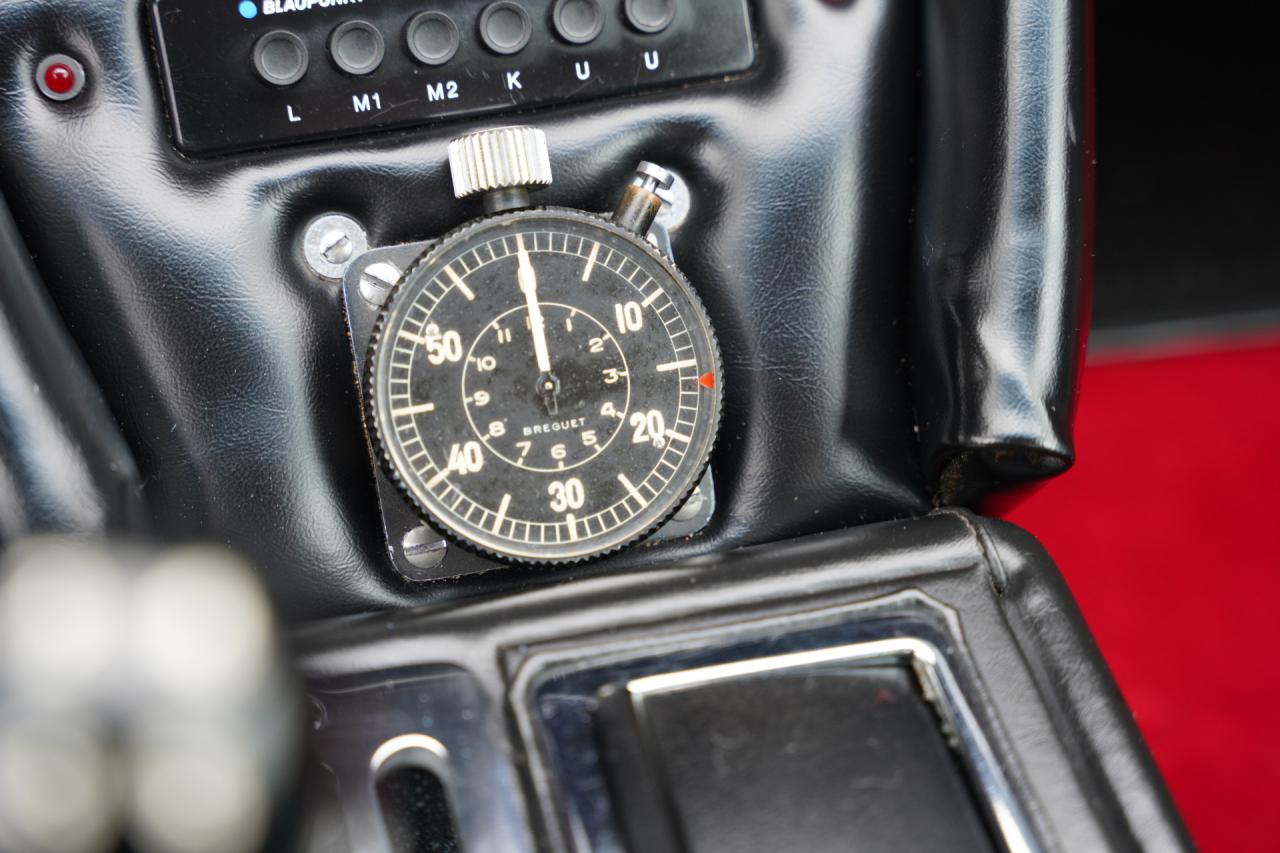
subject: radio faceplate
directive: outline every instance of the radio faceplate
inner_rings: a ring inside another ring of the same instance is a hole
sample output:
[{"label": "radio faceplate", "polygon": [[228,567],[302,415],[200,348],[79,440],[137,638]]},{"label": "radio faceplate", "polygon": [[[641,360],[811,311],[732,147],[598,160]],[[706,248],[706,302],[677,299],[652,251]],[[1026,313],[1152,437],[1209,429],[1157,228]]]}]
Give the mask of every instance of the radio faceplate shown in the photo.
[{"label": "radio faceplate", "polygon": [[438,121],[450,117],[515,110],[534,105],[575,102],[743,72],[754,64],[756,50],[747,0],[438,0],[151,0],[151,20],[177,147],[189,154],[203,155]]}]

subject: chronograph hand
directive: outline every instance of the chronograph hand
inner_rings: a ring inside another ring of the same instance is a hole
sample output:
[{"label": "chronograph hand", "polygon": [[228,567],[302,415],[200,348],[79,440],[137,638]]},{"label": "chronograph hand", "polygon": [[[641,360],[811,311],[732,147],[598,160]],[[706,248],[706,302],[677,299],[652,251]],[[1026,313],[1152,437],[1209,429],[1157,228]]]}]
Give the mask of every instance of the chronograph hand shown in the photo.
[{"label": "chronograph hand", "polygon": [[517,234],[518,284],[525,297],[530,323],[531,335],[533,340],[536,360],[539,371],[538,390],[545,400],[549,414],[556,414],[558,410],[556,395],[558,388],[558,381],[553,373],[546,338],[545,323],[537,295],[537,280],[536,273],[530,261],[521,236]]},{"label": "chronograph hand", "polygon": [[[657,532],[683,506],[680,527],[666,529],[669,535],[688,535],[708,521],[713,500],[707,468],[720,424],[724,388],[721,357],[705,308],[664,247],[661,251],[647,239],[672,175],[644,162],[626,185],[612,219],[581,210],[533,207],[528,193],[552,181],[545,134],[531,127],[506,127],[469,134],[449,143],[449,159],[456,197],[482,196],[486,216],[429,244],[377,309],[366,347],[353,347],[357,372],[369,377],[366,402],[383,467],[378,487],[403,491],[428,525],[412,529],[429,533],[438,528],[486,555],[516,563],[568,563],[612,553]],[[430,570],[408,564],[397,548],[396,563],[408,577],[436,577],[470,571],[468,561],[452,560]],[[401,530],[407,505],[383,503],[384,527]],[[348,311],[365,310],[372,300],[347,300]]]}]

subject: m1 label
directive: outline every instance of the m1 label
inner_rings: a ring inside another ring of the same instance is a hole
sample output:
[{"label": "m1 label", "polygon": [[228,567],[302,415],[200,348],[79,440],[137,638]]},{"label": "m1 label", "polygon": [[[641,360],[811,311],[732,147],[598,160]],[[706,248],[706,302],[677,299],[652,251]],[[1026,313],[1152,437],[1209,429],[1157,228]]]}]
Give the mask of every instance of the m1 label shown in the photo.
[{"label": "m1 label", "polygon": [[354,112],[359,113],[369,112],[373,110],[381,111],[382,107],[382,99],[379,92],[368,93],[352,96],[352,104]]}]

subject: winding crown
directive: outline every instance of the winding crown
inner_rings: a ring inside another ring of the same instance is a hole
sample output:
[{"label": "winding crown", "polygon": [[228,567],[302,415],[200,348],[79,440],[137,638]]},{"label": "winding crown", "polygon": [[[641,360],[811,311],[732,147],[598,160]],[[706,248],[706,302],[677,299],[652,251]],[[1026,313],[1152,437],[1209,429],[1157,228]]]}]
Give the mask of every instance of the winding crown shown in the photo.
[{"label": "winding crown", "polygon": [[526,187],[535,188],[551,184],[552,178],[546,139],[543,131],[532,127],[518,126],[476,132],[453,140],[449,145],[449,160],[455,195],[459,199],[478,193]]}]

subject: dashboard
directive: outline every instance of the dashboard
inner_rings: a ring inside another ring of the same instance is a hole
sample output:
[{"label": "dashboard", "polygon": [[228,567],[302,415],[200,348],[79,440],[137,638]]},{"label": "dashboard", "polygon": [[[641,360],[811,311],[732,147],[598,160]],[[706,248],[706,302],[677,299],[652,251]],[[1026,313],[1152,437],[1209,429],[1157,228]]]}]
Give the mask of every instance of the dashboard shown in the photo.
[{"label": "dashboard", "polygon": [[[139,493],[153,529],[168,537],[211,536],[251,555],[290,618],[319,617],[464,593],[469,585],[415,587],[389,568],[338,282],[317,277],[305,262],[306,225],[331,212],[359,221],[372,247],[439,237],[482,212],[453,198],[444,145],[469,127],[452,122],[194,160],[181,150],[171,114],[150,6],[128,4],[76,7],[78,26],[59,38],[53,6],[6,6],[5,27],[46,41],[15,40],[7,53],[14,80],[29,80],[44,53],[74,54],[88,80],[74,101],[52,102],[27,82],[6,105],[5,194],[35,255],[44,259],[42,274],[137,462]],[[537,201],[583,210],[608,211],[637,162],[649,159],[678,174],[689,191],[689,214],[672,235],[673,254],[706,305],[725,360],[724,428],[712,461],[719,511],[700,535],[626,553],[618,563],[653,562],[927,511],[932,479],[921,438],[943,425],[917,409],[909,385],[912,196],[920,61],[915,10],[896,4],[763,4],[753,10],[752,72],[643,96],[636,94],[536,112],[559,173]],[[222,13],[242,26],[234,82],[279,105],[279,92],[252,77],[252,37],[270,16],[242,19],[233,3]],[[309,81],[340,80],[344,103],[365,83],[326,66],[321,53]],[[263,126],[224,110],[218,122],[266,134]],[[317,8],[325,23],[357,18],[343,7]],[[539,42],[551,38],[546,18],[538,16]],[[610,17],[605,34],[624,31],[622,18]],[[1072,298],[1065,287],[1052,295],[1060,308]],[[872,239],[864,224],[892,224]],[[1061,454],[1060,435],[1047,435],[1054,452]]]},{"label": "dashboard", "polygon": [[[1025,533],[973,513],[987,496],[1053,477],[1073,462],[1072,418],[1088,315],[1091,176],[1086,3],[865,0],[12,0],[0,5],[0,183],[5,281],[0,391],[0,537],[73,534],[100,551],[12,550],[11,577],[76,560],[110,567],[121,595],[95,626],[162,625],[120,660],[118,698],[85,700],[120,732],[155,712],[198,742],[214,731],[262,796],[216,823],[248,827],[233,850],[842,850],[855,826],[869,849],[1181,849],[1188,842],[1053,562]],[[197,833],[176,782],[172,794],[117,820],[140,849],[178,850]],[[182,693],[244,631],[259,656],[237,688]],[[0,699],[34,718],[46,694],[0,669]],[[62,642],[54,617],[15,622],[40,646]],[[150,652],[169,636],[179,678],[160,680]],[[0,844],[10,825],[28,826],[0,795]],[[200,754],[201,773],[232,766]],[[0,606],[26,593],[0,584]]]}]

